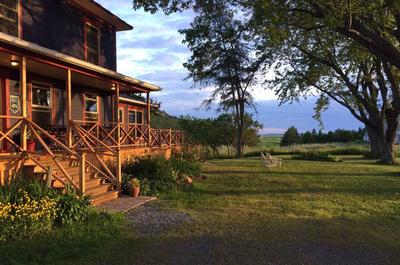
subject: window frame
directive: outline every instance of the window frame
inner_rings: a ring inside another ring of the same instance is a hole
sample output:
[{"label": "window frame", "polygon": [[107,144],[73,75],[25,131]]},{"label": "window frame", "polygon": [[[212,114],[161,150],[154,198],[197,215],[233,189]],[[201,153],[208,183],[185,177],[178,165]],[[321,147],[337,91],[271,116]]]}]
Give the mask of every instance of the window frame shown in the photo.
[{"label": "window frame", "polygon": [[[97,95],[92,94],[88,93],[84,93],[83,95],[83,99],[84,117],[85,121],[99,121],[100,116],[99,107],[99,96]],[[91,111],[87,111],[86,108],[86,102],[87,100],[92,101],[96,101],[96,112]],[[97,115],[97,119],[93,119],[93,120],[87,118],[87,114]],[[88,96],[91,96],[97,98],[95,99],[89,98]]]},{"label": "window frame", "polygon": [[125,119],[125,108],[121,107],[119,107],[118,112],[118,122],[123,124]]},{"label": "window frame", "polygon": [[[21,0],[16,0],[16,9],[13,9],[1,3],[0,4],[0,5],[8,10],[12,10],[11,11],[16,13],[17,17],[16,21],[17,27],[17,35],[12,35],[8,33],[2,32],[5,34],[16,37],[21,38],[21,28],[22,30],[21,23],[22,22],[21,15],[22,10],[21,7]],[[13,20],[8,17],[0,15],[0,19],[2,19],[6,20],[10,22],[14,22]]]},{"label": "window frame", "polygon": [[[86,19],[85,21],[84,19],[84,53],[85,61],[96,65],[100,65],[101,54],[101,45],[100,38],[101,40],[100,33],[101,35],[100,27],[99,27],[95,25],[91,22]],[[90,48],[89,48],[87,35],[88,33],[88,26],[97,30],[97,49],[98,47],[97,54],[97,64],[92,62],[88,61],[88,53]]]},{"label": "window frame", "polygon": [[[137,110],[136,113],[136,123],[139,125],[143,125],[144,123],[144,112],[142,111]],[[138,123],[138,113],[141,113],[142,120],[141,123]]]},{"label": "window frame", "polygon": [[[32,81],[31,84],[30,103],[31,101],[32,111],[52,112],[51,111],[53,107],[52,97],[53,95],[53,88],[52,84],[48,83],[40,82],[36,81]],[[33,96],[35,87],[42,89],[48,89],[49,93],[49,106],[44,106],[36,104],[34,104],[33,100]]]},{"label": "window frame", "polygon": [[[128,109],[128,124],[131,125],[136,125],[137,123],[136,114],[136,110],[132,109]],[[130,117],[131,113],[134,113],[135,121],[134,123],[131,122]]]},{"label": "window frame", "polygon": [[[143,125],[144,123],[144,112],[139,110],[133,109],[129,109],[128,112],[128,123],[131,125]],[[135,121],[136,122],[132,123],[130,121],[130,114],[133,113],[134,113]],[[141,113],[142,117],[142,122],[140,123],[138,123],[138,113]]]}]

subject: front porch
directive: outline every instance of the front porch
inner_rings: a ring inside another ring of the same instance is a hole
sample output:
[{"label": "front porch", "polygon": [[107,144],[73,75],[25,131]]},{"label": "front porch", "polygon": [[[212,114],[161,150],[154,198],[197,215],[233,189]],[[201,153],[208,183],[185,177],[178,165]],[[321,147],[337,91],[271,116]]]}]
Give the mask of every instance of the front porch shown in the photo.
[{"label": "front porch", "polygon": [[[96,204],[117,197],[121,187],[121,162],[129,156],[158,154],[170,155],[172,150],[181,146],[184,140],[182,132],[169,129],[151,129],[150,113],[151,109],[150,92],[158,90],[155,86],[134,79],[130,79],[114,72],[65,56],[61,58],[55,52],[39,47],[24,47],[25,43],[21,41],[21,46],[12,48],[9,44],[0,42],[0,76],[1,80],[0,127],[0,185],[13,180],[14,175],[23,169],[31,168],[32,174],[41,174],[49,176],[53,187],[60,189],[70,185],[84,194],[92,195]],[[124,108],[120,102],[122,93],[141,93],[146,95],[146,100],[142,105]]]}]

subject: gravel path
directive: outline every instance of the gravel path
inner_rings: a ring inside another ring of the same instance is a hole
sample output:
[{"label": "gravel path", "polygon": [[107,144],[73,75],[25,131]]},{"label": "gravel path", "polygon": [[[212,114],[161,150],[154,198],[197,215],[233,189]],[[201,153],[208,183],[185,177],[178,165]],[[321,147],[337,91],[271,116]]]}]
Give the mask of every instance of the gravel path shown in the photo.
[{"label": "gravel path", "polygon": [[147,236],[161,233],[166,232],[179,226],[185,223],[188,223],[192,221],[192,218],[188,214],[181,212],[169,210],[164,209],[158,206],[153,203],[149,203],[138,207],[128,212],[127,217],[135,226],[135,233],[140,236]]}]

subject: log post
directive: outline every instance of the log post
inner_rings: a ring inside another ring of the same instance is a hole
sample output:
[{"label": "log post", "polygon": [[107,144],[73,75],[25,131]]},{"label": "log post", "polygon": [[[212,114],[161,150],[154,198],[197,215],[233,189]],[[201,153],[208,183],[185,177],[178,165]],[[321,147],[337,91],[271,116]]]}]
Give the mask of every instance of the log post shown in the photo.
[{"label": "log post", "polygon": [[150,94],[151,93],[147,92],[147,123],[150,127],[151,117],[151,113],[150,98]]},{"label": "log post", "polygon": [[[22,113],[22,117],[27,118],[28,118],[28,111],[27,106],[28,108],[27,95],[27,70],[26,68],[27,64],[26,57],[23,56],[21,59],[20,66],[20,72],[21,92],[21,104],[22,110],[21,108]],[[25,121],[22,125],[21,130],[21,145],[22,149],[26,151],[27,149],[27,125]]]},{"label": "log post", "polygon": [[172,139],[173,141],[172,136],[172,128],[170,128],[169,131],[169,146],[171,150],[172,148]]},{"label": "log post", "polygon": [[122,167],[121,152],[119,149],[116,153],[116,177],[118,181],[118,183],[117,188],[120,193],[122,192]]},{"label": "log post", "polygon": [[67,99],[66,105],[67,113],[67,146],[70,148],[72,148],[73,143],[72,128],[72,74],[70,69],[68,69],[67,72],[67,76],[66,87],[67,95],[66,99]]},{"label": "log post", "polygon": [[86,191],[86,153],[82,153],[79,157],[79,174],[80,178],[79,185],[81,195],[84,195]]},{"label": "log post", "polygon": [[119,105],[120,89],[120,85],[116,84],[115,106],[115,114],[117,125],[117,142],[116,163],[116,177],[118,181],[117,186],[119,192],[123,191],[122,190],[122,185],[121,187],[122,181],[122,174],[121,169],[122,165],[121,156],[121,126],[119,114]]}]

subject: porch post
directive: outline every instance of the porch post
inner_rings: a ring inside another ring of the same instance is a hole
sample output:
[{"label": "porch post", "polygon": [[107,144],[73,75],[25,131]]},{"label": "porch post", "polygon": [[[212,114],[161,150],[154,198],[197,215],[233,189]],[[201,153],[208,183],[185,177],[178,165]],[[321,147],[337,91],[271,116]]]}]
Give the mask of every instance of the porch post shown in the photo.
[{"label": "porch post", "polygon": [[151,111],[150,104],[150,94],[151,93],[147,92],[147,125],[150,126],[151,113],[149,112]]},{"label": "porch post", "polygon": [[79,157],[79,172],[80,177],[79,186],[81,195],[84,195],[86,191],[86,153],[82,153]]},{"label": "porch post", "polygon": [[[23,119],[28,117],[27,100],[27,82],[26,61],[26,57],[22,56],[24,57],[21,57],[20,68],[20,73],[21,93],[21,107],[22,115]],[[25,122],[21,128],[21,145],[22,149],[26,151],[27,149],[27,126]]]},{"label": "porch post", "polygon": [[121,165],[122,163],[121,158],[121,154],[120,150],[121,148],[121,127],[119,113],[119,104],[120,90],[120,86],[117,82],[116,87],[115,104],[115,114],[117,126],[117,142],[116,163],[116,177],[118,181],[118,189],[121,193],[122,173]]},{"label": "porch post", "polygon": [[68,147],[71,148],[72,148],[73,143],[72,134],[72,123],[71,125],[72,119],[72,74],[70,69],[68,69],[67,72],[67,76],[66,87],[67,95],[66,99],[67,99],[66,105],[67,111],[67,139]]}]

